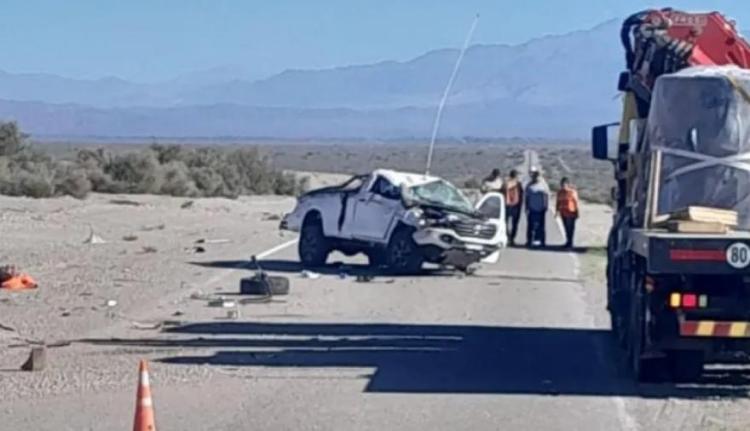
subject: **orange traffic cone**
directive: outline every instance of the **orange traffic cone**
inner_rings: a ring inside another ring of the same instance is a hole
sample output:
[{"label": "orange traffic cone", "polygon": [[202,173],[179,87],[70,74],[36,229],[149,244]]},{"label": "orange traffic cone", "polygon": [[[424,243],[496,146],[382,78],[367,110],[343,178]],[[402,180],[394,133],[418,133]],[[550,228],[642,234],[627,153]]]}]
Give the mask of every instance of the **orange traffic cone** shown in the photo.
[{"label": "orange traffic cone", "polygon": [[147,364],[145,360],[141,360],[139,370],[139,382],[137,390],[136,408],[135,412],[134,427],[134,431],[156,431],[154,416],[153,403],[151,394]]}]

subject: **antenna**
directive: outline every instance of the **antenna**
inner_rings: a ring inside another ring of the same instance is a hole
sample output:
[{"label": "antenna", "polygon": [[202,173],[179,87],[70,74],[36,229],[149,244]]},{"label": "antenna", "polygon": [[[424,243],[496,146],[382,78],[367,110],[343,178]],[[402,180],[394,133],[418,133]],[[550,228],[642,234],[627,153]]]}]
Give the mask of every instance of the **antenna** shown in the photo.
[{"label": "antenna", "polygon": [[455,64],[439,104],[434,122],[428,151],[425,174],[428,175],[431,167],[433,150],[442,115],[443,110],[446,102],[463,59],[465,53],[470,43],[479,19],[479,14],[476,14]]}]

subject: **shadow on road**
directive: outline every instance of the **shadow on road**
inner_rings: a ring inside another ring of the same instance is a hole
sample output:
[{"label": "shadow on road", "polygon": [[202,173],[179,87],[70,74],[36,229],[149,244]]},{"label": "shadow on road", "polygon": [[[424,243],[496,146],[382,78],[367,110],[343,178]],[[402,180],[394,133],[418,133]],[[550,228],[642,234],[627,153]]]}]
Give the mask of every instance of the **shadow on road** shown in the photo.
[{"label": "shadow on road", "polygon": [[397,324],[389,324],[206,322],[166,329],[160,338],[126,339],[91,339],[80,341],[97,345],[136,346],[175,350],[175,355],[161,358],[162,362],[172,364],[198,364],[212,366],[313,367],[371,367],[375,369],[366,387],[367,392],[406,393],[470,393],[602,396],[627,396],[699,398],[717,396],[745,396],[748,382],[746,376],[712,376],[693,386],[657,385],[636,385],[618,371],[607,331],[594,329]]},{"label": "shadow on road", "polygon": [[[225,261],[191,262],[191,264],[204,267],[232,269],[245,269],[253,271],[257,270],[261,268],[265,271],[285,273],[300,273],[305,269],[324,275],[339,275],[344,274],[350,276],[365,276],[376,277],[381,276],[394,277],[394,274],[383,268],[372,267],[365,264],[334,263],[312,268],[306,268],[299,261],[287,260],[261,260],[254,264],[250,261],[234,260],[229,260]],[[431,269],[425,269],[416,274],[402,275],[407,277],[422,276],[455,276],[456,272],[447,270]]]}]

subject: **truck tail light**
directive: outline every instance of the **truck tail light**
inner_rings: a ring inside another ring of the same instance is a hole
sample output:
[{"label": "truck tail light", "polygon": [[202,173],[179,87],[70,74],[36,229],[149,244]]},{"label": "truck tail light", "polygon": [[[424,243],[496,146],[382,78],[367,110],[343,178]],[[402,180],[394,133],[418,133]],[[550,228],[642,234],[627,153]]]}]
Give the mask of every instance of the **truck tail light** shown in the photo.
[{"label": "truck tail light", "polygon": [[686,294],[682,295],[682,306],[685,308],[696,308],[697,306],[697,295],[693,294]]},{"label": "truck tail light", "polygon": [[689,309],[698,308],[706,308],[708,305],[708,300],[707,295],[700,295],[689,293],[681,294],[683,293],[674,292],[670,294],[669,301],[669,306],[676,309],[679,308]]}]

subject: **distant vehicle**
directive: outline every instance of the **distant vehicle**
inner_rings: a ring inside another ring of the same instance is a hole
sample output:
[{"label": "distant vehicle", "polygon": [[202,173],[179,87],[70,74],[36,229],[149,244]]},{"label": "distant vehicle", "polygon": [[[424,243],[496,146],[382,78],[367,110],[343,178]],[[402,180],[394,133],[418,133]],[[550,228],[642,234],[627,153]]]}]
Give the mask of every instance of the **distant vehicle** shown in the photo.
[{"label": "distant vehicle", "polygon": [[354,176],[341,185],[312,191],[301,196],[294,210],[283,218],[280,228],[301,233],[298,248],[301,262],[306,266],[319,266],[324,264],[332,251],[339,251],[347,255],[362,253],[367,255],[372,266],[385,267],[397,273],[411,273],[419,271],[425,262],[441,264],[465,271],[478,261],[497,262],[500,250],[507,244],[504,197],[496,192],[487,194],[475,205],[457,188],[446,180],[432,176],[398,172],[390,170],[376,170],[370,174]]}]

